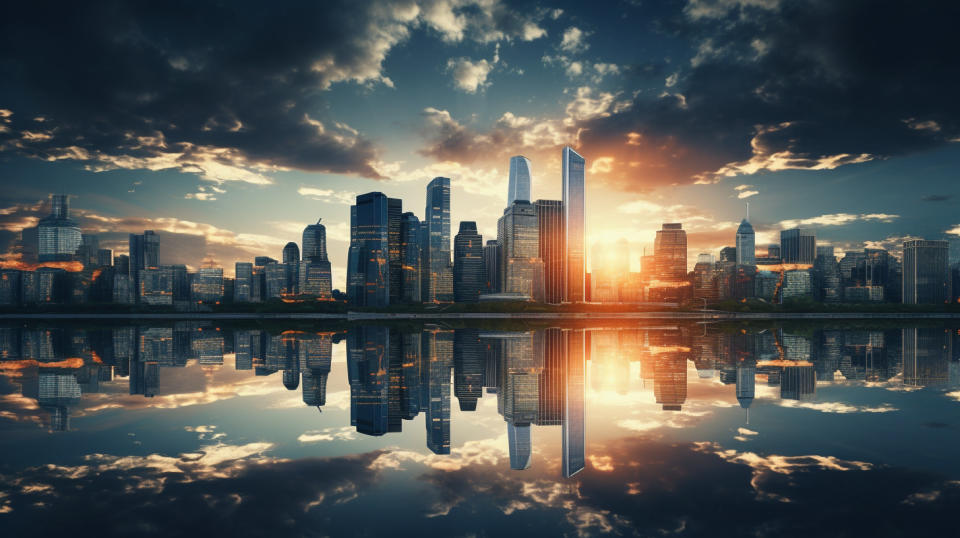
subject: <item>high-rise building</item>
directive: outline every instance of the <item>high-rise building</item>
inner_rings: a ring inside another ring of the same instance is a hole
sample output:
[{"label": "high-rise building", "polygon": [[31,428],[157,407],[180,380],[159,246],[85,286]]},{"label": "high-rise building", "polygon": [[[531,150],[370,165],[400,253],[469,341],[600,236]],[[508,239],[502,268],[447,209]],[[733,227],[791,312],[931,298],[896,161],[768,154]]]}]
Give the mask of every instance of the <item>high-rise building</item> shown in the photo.
[{"label": "high-rise building", "polygon": [[508,446],[510,465],[511,470],[523,470],[528,469],[531,463],[532,450],[531,429],[530,424],[517,425],[509,422],[507,423],[508,439]]},{"label": "high-rise building", "polygon": [[401,282],[401,302],[406,303],[421,303],[421,245],[420,241],[421,229],[421,223],[413,212],[402,213],[400,234],[401,266],[402,275]]},{"label": "high-rise building", "polygon": [[451,254],[450,189],[450,178],[436,177],[428,184],[425,211],[426,238],[423,265],[426,271],[426,287],[422,290],[423,301],[431,303],[453,301]]},{"label": "high-rise building", "polygon": [[69,197],[65,195],[50,195],[52,209],[50,215],[40,220],[37,230],[38,236],[38,247],[39,261],[43,262],[50,261],[70,261],[74,259],[82,243],[82,235],[79,227],[76,222],[70,219],[69,210]]},{"label": "high-rise building", "polygon": [[297,266],[297,288],[298,294],[323,299],[330,299],[332,295],[332,289],[331,266],[329,261],[318,261],[314,262],[306,261],[302,261]]},{"label": "high-rise building", "polygon": [[249,262],[237,262],[235,265],[234,302],[239,303],[253,302],[253,280],[254,276],[253,269],[253,264]]},{"label": "high-rise building", "polygon": [[522,156],[513,156],[510,160],[507,206],[511,205],[518,200],[531,201],[531,181],[530,160]]},{"label": "high-rise building", "polygon": [[712,254],[706,253],[704,254],[699,254],[694,270],[693,295],[695,299],[705,299],[710,302],[719,300],[718,280],[715,261]]},{"label": "high-rise building", "polygon": [[222,302],[224,282],[222,268],[205,268],[201,267],[191,282],[191,297],[193,301],[207,303],[217,303]]},{"label": "high-rise building", "polygon": [[401,249],[402,205],[402,200],[397,198],[388,198],[388,257],[390,289],[390,304],[400,304],[402,295],[402,256]]},{"label": "high-rise building", "polygon": [[500,262],[500,248],[498,240],[488,240],[484,248],[484,256],[486,283],[485,293],[496,293],[501,291]]},{"label": "high-rise building", "polygon": [[539,225],[535,206],[527,201],[516,201],[504,211],[503,215],[498,221],[498,240],[500,244],[500,273],[503,279],[502,292],[525,295],[536,301],[542,301],[543,293],[543,263],[539,256]]},{"label": "high-rise building", "polygon": [[321,224],[319,218],[317,223],[306,226],[302,235],[302,258],[304,261],[317,262],[324,262],[328,261],[326,245],[326,235],[325,226]]},{"label": "high-rise building", "polygon": [[300,250],[298,246],[295,242],[288,242],[284,247],[282,253],[282,263],[287,264],[297,264],[300,260]]},{"label": "high-rise building", "polygon": [[815,296],[819,301],[832,303],[839,302],[842,298],[842,290],[839,265],[834,254],[834,247],[829,245],[827,246],[816,246],[817,255],[814,264],[814,275],[815,279],[814,290]]},{"label": "high-rise building", "polygon": [[426,409],[425,425],[428,448],[436,454],[450,454],[450,377],[453,360],[454,330],[442,330],[435,326],[426,328],[422,334],[422,350],[427,376],[425,405]]},{"label": "high-rise building", "polygon": [[454,241],[454,266],[453,270],[454,282],[454,302],[476,302],[485,284],[482,236],[477,231],[476,223],[472,221],[461,221],[458,233]]},{"label": "high-rise building", "polygon": [[816,241],[815,234],[812,230],[801,228],[795,228],[781,231],[780,235],[781,259],[784,264],[813,264],[816,256]]},{"label": "high-rise building", "polygon": [[562,302],[564,294],[564,263],[566,255],[563,201],[556,200],[537,200],[534,204],[537,212],[539,235],[539,255],[544,265],[544,302],[555,304]]},{"label": "high-rise building", "polygon": [[113,249],[99,249],[97,252],[97,266],[102,267],[113,266]]},{"label": "high-rise building", "polygon": [[755,252],[755,232],[747,217],[742,220],[736,232],[736,259],[737,265],[744,265],[751,266],[756,265]]},{"label": "high-rise building", "polygon": [[145,268],[139,271],[138,292],[139,302],[143,304],[154,305],[169,305],[173,304],[173,267],[168,265],[166,266],[154,266]]},{"label": "high-rise building", "polygon": [[662,281],[671,282],[683,281],[686,277],[687,271],[687,240],[686,233],[682,228],[682,223],[663,223],[661,230],[657,230],[654,246],[654,253],[656,269],[656,278]]},{"label": "high-rise building", "polygon": [[566,259],[564,270],[565,281],[564,302],[583,302],[586,298],[585,274],[586,270],[586,249],[585,240],[586,236],[585,213],[585,159],[568,146],[562,149],[562,195],[564,215]]},{"label": "high-rise building", "polygon": [[585,331],[581,329],[573,329],[566,332],[567,339],[566,344],[567,356],[565,377],[566,381],[562,430],[562,461],[563,473],[566,478],[574,475],[585,467],[585,344]]},{"label": "high-rise building", "polygon": [[373,192],[357,196],[355,208],[355,236],[351,243],[348,264],[348,299],[353,304],[364,306],[388,306],[390,299],[390,291],[388,249],[388,199],[382,192]]},{"label": "high-rise building", "polygon": [[254,259],[254,267],[261,268],[271,264],[277,264],[278,260],[272,258],[267,256],[256,256]]},{"label": "high-rise building", "polygon": [[903,243],[903,282],[902,303],[907,304],[941,304],[949,301],[951,297],[951,281],[949,267],[949,242],[944,240],[910,240]]}]

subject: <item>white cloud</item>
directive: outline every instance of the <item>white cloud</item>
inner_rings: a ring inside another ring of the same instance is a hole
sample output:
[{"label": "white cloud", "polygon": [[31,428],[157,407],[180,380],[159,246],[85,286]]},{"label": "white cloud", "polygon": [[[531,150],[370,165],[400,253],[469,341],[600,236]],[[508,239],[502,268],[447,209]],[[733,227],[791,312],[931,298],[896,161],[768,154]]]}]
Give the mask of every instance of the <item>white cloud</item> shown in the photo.
[{"label": "white cloud", "polygon": [[561,50],[572,54],[581,53],[587,50],[589,46],[584,39],[590,34],[576,27],[568,27],[563,33],[561,42],[559,46]]},{"label": "white cloud", "polygon": [[351,205],[354,203],[356,194],[348,191],[337,191],[332,189],[328,189],[312,187],[303,187],[298,188],[297,193],[301,195],[313,199],[333,203]]},{"label": "white cloud", "polygon": [[759,191],[753,190],[746,190],[738,192],[737,197],[739,199],[743,199],[751,197],[756,195],[759,194]]},{"label": "white cloud", "polygon": [[858,413],[879,413],[896,412],[898,409],[888,404],[882,404],[878,406],[859,406],[847,404],[840,402],[804,402],[793,400],[779,400],[778,405],[782,407],[807,409],[825,413],[845,414]]},{"label": "white cloud", "polygon": [[499,60],[499,55],[496,51],[491,62],[483,59],[476,61],[463,57],[450,59],[447,63],[447,71],[452,73],[455,86],[459,89],[469,93],[474,93],[481,91],[489,86],[488,77],[490,73]]},{"label": "white cloud", "polygon": [[802,219],[792,219],[784,220],[779,223],[780,228],[785,229],[807,226],[839,226],[858,221],[876,221],[885,223],[889,223],[901,216],[894,214],[875,213],[873,214],[859,214],[837,213],[835,214],[828,214]]},{"label": "white cloud", "polygon": [[565,110],[567,117],[564,121],[568,125],[572,125],[578,122],[584,121],[600,117],[605,117],[609,116],[613,107],[617,95],[607,92],[594,93],[593,89],[587,86],[582,86],[577,89],[575,98],[567,105]]}]

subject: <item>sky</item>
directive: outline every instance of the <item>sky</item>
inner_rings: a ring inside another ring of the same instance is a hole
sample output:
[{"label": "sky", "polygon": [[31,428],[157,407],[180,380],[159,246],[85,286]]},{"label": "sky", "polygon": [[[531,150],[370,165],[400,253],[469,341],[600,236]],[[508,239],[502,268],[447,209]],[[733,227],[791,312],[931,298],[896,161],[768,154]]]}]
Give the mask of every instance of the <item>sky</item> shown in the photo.
[{"label": "sky", "polygon": [[435,176],[451,177],[453,233],[461,220],[475,220],[485,239],[492,239],[506,202],[509,156],[524,155],[532,161],[533,199],[560,199],[560,149],[568,144],[586,158],[588,242],[629,240],[634,271],[662,222],[681,222],[688,232],[689,260],[732,244],[748,201],[760,251],[785,228],[805,225],[838,251],[880,246],[896,253],[904,238],[952,239],[952,257],[960,257],[957,173],[960,166],[960,81],[954,36],[960,5],[944,2],[713,0],[570,2],[509,2],[497,0],[134,3],[94,0],[53,6],[22,2],[8,7],[0,23],[0,248],[4,263],[16,262],[18,232],[47,214],[49,193],[70,193],[73,217],[105,247],[124,254],[128,234],[153,228],[161,235],[161,263],[219,264],[231,275],[234,262],[265,254],[280,259],[282,246],[320,218],[326,226],[335,288],[344,286],[350,205],[356,195],[375,190],[404,200],[404,209],[423,217],[426,185]]}]

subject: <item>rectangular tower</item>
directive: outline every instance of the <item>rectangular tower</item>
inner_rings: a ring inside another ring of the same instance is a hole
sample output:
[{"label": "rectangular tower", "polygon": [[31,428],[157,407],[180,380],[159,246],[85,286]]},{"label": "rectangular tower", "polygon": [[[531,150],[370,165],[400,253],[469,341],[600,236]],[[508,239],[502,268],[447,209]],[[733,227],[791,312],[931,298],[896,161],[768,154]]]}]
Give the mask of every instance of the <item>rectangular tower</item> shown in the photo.
[{"label": "rectangular tower", "polygon": [[585,218],[585,159],[568,146],[562,149],[562,197],[564,212],[566,260],[564,270],[564,302],[581,302],[585,300],[585,239],[586,235]]}]

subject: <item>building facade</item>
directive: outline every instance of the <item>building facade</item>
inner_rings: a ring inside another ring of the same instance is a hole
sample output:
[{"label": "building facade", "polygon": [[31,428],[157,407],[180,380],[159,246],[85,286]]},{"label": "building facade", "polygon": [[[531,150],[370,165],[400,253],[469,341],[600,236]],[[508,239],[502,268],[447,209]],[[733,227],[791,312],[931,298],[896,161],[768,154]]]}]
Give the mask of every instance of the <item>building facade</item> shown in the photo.
[{"label": "building facade", "polygon": [[564,267],[564,302],[583,302],[586,298],[586,286],[585,281],[586,259],[585,190],[585,159],[568,146],[562,149],[562,198],[564,213],[566,260]]}]

